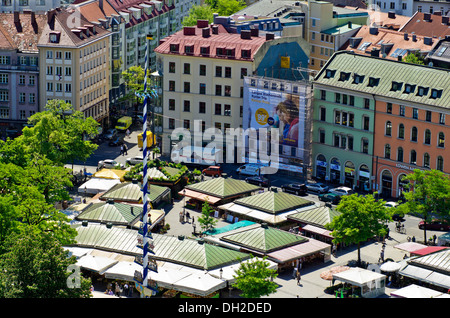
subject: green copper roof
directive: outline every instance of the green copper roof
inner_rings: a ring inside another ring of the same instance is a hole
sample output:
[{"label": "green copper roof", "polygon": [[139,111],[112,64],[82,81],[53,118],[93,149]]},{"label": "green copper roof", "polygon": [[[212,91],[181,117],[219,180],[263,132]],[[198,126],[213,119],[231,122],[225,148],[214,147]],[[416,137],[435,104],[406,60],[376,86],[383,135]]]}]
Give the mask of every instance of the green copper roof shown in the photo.
[{"label": "green copper roof", "polygon": [[274,228],[263,226],[261,227],[228,235],[222,237],[221,240],[244,247],[249,249],[267,253],[273,251],[290,246],[305,242],[307,239],[296,235],[292,233]]},{"label": "green copper roof", "polygon": [[[141,183],[129,182],[123,182],[115,185],[101,196],[100,195],[100,199],[111,199],[119,201],[140,202],[142,201],[142,192]],[[148,198],[149,202],[154,201],[162,195],[171,190],[167,187],[163,187],[155,185],[149,185]]]},{"label": "green copper roof", "polygon": [[393,60],[356,54],[348,51],[339,51],[334,54],[316,76],[314,82],[318,84],[371,94],[377,97],[381,96],[398,100],[404,103],[411,102],[448,108],[450,107],[450,70],[446,70],[419,65],[401,62]]},{"label": "green copper roof", "polygon": [[299,208],[314,204],[314,202],[304,199],[295,195],[290,194],[283,192],[266,191],[266,192],[243,198],[234,201],[234,203],[245,206],[251,208],[263,211],[274,214]]},{"label": "green copper roof", "polygon": [[334,217],[340,215],[340,212],[329,208],[325,206],[320,206],[322,207],[315,208],[301,212],[289,215],[288,218],[294,220],[321,227],[323,227],[332,221]]},{"label": "green copper roof", "polygon": [[211,195],[216,197],[225,198],[247,193],[259,190],[262,188],[248,183],[244,181],[230,178],[226,178],[218,177],[220,178],[215,178],[205,181],[187,186],[187,189]]},{"label": "green copper roof", "polygon": [[84,220],[97,222],[104,223],[108,223],[128,225],[131,224],[139,218],[143,210],[142,207],[133,206],[128,204],[111,202],[100,202],[91,204],[84,209],[75,219]]}]

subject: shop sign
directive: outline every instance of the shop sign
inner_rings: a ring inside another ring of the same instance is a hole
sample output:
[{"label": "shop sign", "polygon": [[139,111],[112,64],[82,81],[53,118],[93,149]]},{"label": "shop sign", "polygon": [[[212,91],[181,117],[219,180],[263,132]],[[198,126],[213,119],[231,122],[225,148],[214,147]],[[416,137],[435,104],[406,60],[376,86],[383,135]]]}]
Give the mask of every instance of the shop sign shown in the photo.
[{"label": "shop sign", "polygon": [[335,170],[341,171],[340,170],[340,165],[334,164],[330,164],[330,169]]},{"label": "shop sign", "polygon": [[316,164],[317,166],[326,167],[327,165],[327,163],[323,161],[316,160]]},{"label": "shop sign", "polygon": [[370,172],[362,171],[360,169],[359,174],[359,175],[366,178],[370,178]]},{"label": "shop sign", "polygon": [[396,167],[399,168],[412,171],[416,169],[418,169],[423,170],[419,168],[420,167],[414,166],[413,167],[398,163],[397,162]]},{"label": "shop sign", "polygon": [[345,167],[345,173],[347,173],[351,175],[353,175],[355,170],[354,168]]}]

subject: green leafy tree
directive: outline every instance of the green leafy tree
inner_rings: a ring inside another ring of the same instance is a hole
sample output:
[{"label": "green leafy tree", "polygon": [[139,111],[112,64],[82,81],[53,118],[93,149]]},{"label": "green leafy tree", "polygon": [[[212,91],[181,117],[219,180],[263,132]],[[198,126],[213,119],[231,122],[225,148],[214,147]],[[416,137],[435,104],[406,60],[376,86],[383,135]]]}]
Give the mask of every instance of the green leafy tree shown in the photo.
[{"label": "green leafy tree", "polygon": [[241,0],[215,0],[216,5],[212,8],[221,16],[229,16],[245,8],[247,6],[246,5],[245,1]]},{"label": "green leafy tree", "polygon": [[75,257],[68,257],[68,251],[64,250],[58,241],[51,234],[38,233],[31,227],[21,233],[10,236],[4,245],[7,252],[0,256],[0,297],[5,298],[87,298],[91,297],[90,289],[91,281],[79,275],[79,284],[68,284],[68,279],[72,272],[68,270],[70,265],[77,263]]},{"label": "green leafy tree", "polygon": [[211,6],[207,5],[203,4],[205,5],[193,5],[189,11],[189,15],[184,18],[182,22],[183,27],[184,26],[193,26],[197,25],[197,20],[208,20],[210,24],[211,23],[213,22],[213,10]]},{"label": "green leafy tree", "polygon": [[277,275],[276,270],[270,268],[265,256],[262,260],[260,260],[253,257],[249,260],[241,263],[234,277],[237,281],[232,286],[242,291],[241,296],[245,298],[258,298],[269,295],[275,292],[278,286],[273,280]]},{"label": "green leafy tree", "polygon": [[[444,220],[450,220],[450,180],[449,176],[438,170],[425,170],[415,169],[413,172],[405,176],[402,180],[409,182],[410,189],[407,189],[403,192],[406,203],[397,207],[403,214],[412,213],[420,215],[425,224],[430,223],[433,218]],[[424,225],[424,242],[427,242],[426,227]]]},{"label": "green leafy tree", "polygon": [[206,200],[202,206],[202,212],[201,216],[197,219],[203,232],[209,231],[214,229],[215,225],[217,224],[217,220],[211,215],[214,211],[214,210],[209,204]]},{"label": "green leafy tree", "polygon": [[407,55],[402,61],[408,63],[416,64],[421,65],[425,65],[423,56],[421,56],[418,52],[414,52]]},{"label": "green leafy tree", "polygon": [[337,216],[327,225],[327,229],[332,230],[333,243],[357,244],[358,256],[358,263],[361,264],[360,243],[376,236],[383,236],[387,234],[386,222],[391,220],[390,211],[384,206],[386,201],[380,200],[376,201],[373,195],[361,196],[354,194],[347,196],[343,196],[340,202],[336,208],[341,214]]},{"label": "green leafy tree", "polygon": [[[46,157],[55,163],[62,165],[68,163],[72,163],[76,159],[84,161],[96,150],[98,146],[85,138],[90,135],[94,135],[98,133],[98,123],[91,117],[85,118],[82,112],[73,110],[73,106],[61,100],[49,100],[45,107],[45,111],[39,112],[30,117],[28,121],[32,126],[30,127],[24,127],[22,135],[15,139],[13,143],[17,143],[24,148],[28,156],[32,154],[38,154]],[[18,145],[14,145],[13,149],[17,149]]]}]

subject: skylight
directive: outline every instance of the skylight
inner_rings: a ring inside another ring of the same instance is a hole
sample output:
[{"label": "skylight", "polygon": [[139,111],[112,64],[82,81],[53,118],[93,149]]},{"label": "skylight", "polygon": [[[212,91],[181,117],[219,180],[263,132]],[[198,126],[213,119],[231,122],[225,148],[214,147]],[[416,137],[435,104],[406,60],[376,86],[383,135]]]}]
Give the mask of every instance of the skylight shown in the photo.
[{"label": "skylight", "polygon": [[391,57],[397,58],[395,57],[401,56],[403,57],[407,52],[407,50],[405,49],[397,48],[391,55]]},{"label": "skylight", "polygon": [[364,42],[358,49],[358,50],[365,51],[367,48],[368,47],[371,45],[371,42]]}]

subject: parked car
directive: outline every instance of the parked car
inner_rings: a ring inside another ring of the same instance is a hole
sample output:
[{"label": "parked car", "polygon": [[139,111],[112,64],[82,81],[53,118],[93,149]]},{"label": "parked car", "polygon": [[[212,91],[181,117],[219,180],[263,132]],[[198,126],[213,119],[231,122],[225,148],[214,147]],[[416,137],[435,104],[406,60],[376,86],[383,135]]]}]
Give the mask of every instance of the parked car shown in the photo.
[{"label": "parked car", "polygon": [[221,167],[217,166],[209,166],[209,167],[202,170],[203,175],[212,176],[221,176],[222,172],[222,171]]},{"label": "parked car", "polygon": [[135,165],[141,163],[143,163],[143,156],[141,155],[137,155],[137,156],[129,158],[126,159],[126,163],[130,165]]},{"label": "parked car", "polygon": [[293,183],[291,184],[286,184],[281,186],[282,191],[290,193],[293,193],[297,195],[306,195],[307,191],[307,188],[305,184]]},{"label": "parked car", "polygon": [[320,194],[318,197],[320,201],[326,202],[330,202],[333,204],[337,204],[340,202],[342,195],[333,193],[323,193],[325,194]]},{"label": "parked car", "polygon": [[260,175],[260,171],[261,167],[260,165],[252,164],[247,164],[238,168],[236,171],[238,174],[243,175],[256,176]]},{"label": "parked car", "polygon": [[109,169],[113,169],[117,167],[117,166],[121,166],[119,167],[122,168],[124,167],[123,164],[117,162],[117,161],[110,159],[104,159],[106,160],[99,161],[98,164],[98,169],[106,168]]},{"label": "parked car", "polygon": [[[427,222],[426,227],[427,230],[444,231],[449,231],[450,229],[450,223],[449,223],[446,221],[445,221],[434,220],[430,223]],[[418,225],[419,229],[424,229],[425,225],[424,221],[420,221]]]},{"label": "parked car", "polygon": [[394,208],[398,206],[398,203],[391,201],[385,203],[385,207],[392,208]]},{"label": "parked car", "polygon": [[252,176],[254,177],[249,177],[244,180],[248,183],[249,183],[258,185],[264,187],[269,187],[270,185],[270,180],[262,176]]},{"label": "parked car", "polygon": [[328,192],[329,189],[330,188],[322,183],[307,183],[306,186],[308,191],[320,193],[324,193]]},{"label": "parked car", "polygon": [[104,138],[108,140],[110,140],[118,136],[116,135],[118,134],[116,129],[112,128],[110,129],[108,129],[104,135]]},{"label": "parked car", "polygon": [[330,190],[329,192],[332,193],[343,195],[350,195],[354,193],[354,192],[351,188],[347,187],[338,187]]},{"label": "parked car", "polygon": [[120,145],[124,142],[123,141],[120,137],[115,137],[115,138],[111,140],[108,144],[110,146],[115,147]]}]

